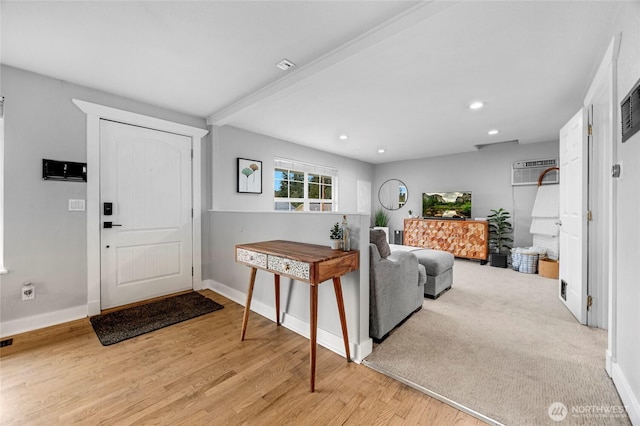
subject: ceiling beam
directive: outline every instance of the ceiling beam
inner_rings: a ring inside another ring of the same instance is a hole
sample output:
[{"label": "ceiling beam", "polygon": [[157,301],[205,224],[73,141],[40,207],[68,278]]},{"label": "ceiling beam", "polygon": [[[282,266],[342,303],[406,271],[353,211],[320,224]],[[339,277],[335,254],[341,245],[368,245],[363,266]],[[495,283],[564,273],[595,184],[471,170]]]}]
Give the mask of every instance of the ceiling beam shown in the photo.
[{"label": "ceiling beam", "polygon": [[207,120],[208,125],[222,126],[230,123],[236,115],[277,95],[281,95],[294,89],[296,85],[332,66],[388,38],[408,29],[414,25],[434,16],[457,3],[459,1],[422,1],[399,14],[309,63],[294,69],[279,79],[212,114]]}]

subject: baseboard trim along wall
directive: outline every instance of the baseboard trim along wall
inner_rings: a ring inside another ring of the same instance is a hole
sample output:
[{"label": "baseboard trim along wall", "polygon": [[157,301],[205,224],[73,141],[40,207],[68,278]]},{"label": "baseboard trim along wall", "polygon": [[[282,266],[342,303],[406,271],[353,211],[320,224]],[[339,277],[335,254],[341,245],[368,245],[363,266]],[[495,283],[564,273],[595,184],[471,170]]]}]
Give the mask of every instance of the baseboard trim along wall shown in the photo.
[{"label": "baseboard trim along wall", "polygon": [[88,310],[87,305],[84,305],[75,307],[53,312],[22,318],[16,320],[0,323],[0,337],[5,337],[32,331],[84,318],[88,317]]},{"label": "baseboard trim along wall", "polygon": [[[247,295],[224,284],[211,280],[205,280],[205,287],[237,303],[242,306],[245,306]],[[317,337],[317,343],[322,346],[344,357],[345,356],[344,345],[342,336],[338,336],[324,330],[318,328]],[[309,339],[309,323],[282,312],[281,325]],[[350,341],[350,349],[352,360],[357,363],[361,363],[364,358],[373,351],[373,341],[369,339],[361,345]],[[251,301],[251,310],[261,315],[275,323],[275,308],[255,300]]]},{"label": "baseboard trim along wall", "polygon": [[633,425],[640,425],[640,402],[635,394],[634,396],[632,389],[622,371],[617,363],[612,363],[612,378],[623,404],[625,407],[628,415]]}]

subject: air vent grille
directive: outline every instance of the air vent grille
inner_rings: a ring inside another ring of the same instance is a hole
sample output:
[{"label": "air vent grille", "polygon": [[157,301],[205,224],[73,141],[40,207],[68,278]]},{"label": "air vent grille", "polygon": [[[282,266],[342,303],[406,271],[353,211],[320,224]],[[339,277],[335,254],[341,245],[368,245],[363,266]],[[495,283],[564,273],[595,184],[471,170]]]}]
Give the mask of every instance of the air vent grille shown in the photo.
[{"label": "air vent grille", "polygon": [[622,138],[622,142],[626,141],[640,129],[640,79],[634,87],[621,103],[621,116]]},{"label": "air vent grille", "polygon": [[[512,186],[529,185],[537,185],[540,174],[549,167],[558,167],[558,158],[548,159],[526,160],[512,163],[511,176]],[[544,177],[542,183],[546,184],[559,183],[559,176],[558,171],[554,170],[547,173]]]}]

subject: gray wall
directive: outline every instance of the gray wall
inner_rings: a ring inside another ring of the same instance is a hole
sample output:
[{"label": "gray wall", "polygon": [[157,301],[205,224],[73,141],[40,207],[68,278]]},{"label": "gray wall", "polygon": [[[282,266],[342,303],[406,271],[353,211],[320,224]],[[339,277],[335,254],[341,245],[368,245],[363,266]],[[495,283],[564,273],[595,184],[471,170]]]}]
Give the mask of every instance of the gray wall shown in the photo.
[{"label": "gray wall", "polygon": [[409,194],[407,204],[401,209],[390,212],[390,231],[403,230],[403,219],[409,216],[408,210],[412,210],[414,215],[420,215],[422,210],[422,192],[472,191],[472,217],[486,217],[492,209],[503,208],[510,211],[513,217],[515,246],[532,246],[532,236],[529,232],[531,221],[531,213],[538,186],[511,186],[511,166],[514,161],[558,157],[558,140],[540,143],[486,148],[482,150],[467,153],[382,164],[375,167],[375,177],[372,187],[372,209],[376,209],[379,205],[377,192],[381,184],[389,178],[401,179],[407,186]]},{"label": "gray wall", "polygon": [[[610,337],[614,342],[611,355],[614,363],[613,374],[614,381],[621,394],[624,404],[628,407],[633,424],[640,424],[640,340],[638,339],[640,326],[640,287],[638,283],[640,275],[640,268],[638,243],[640,239],[640,228],[638,224],[638,213],[640,209],[640,132],[623,143],[619,140],[615,143],[619,161],[623,162],[622,177],[614,182],[614,191],[617,184],[617,258],[613,266],[617,279],[617,287],[611,301],[618,309],[612,321],[615,326],[616,334]],[[618,93],[616,107],[640,78],[640,2],[623,3],[620,14],[611,29],[621,33],[621,38],[618,62]],[[619,119],[616,125],[616,134],[620,135]]]},{"label": "gray wall", "polygon": [[[244,305],[244,295],[238,300],[238,294],[246,294],[249,268],[234,263],[234,244],[275,239],[284,239],[323,245],[328,245],[329,230],[332,224],[341,220],[343,212],[348,214],[354,250],[362,245],[363,237],[368,243],[368,233],[361,234],[361,228],[367,229],[369,221],[368,213],[361,215],[353,213],[357,210],[357,180],[372,181],[374,167],[370,164],[229,126],[217,127],[211,126],[210,164],[211,176],[210,197],[212,210],[209,214],[209,220],[203,220],[203,278],[211,280],[212,288]],[[273,160],[275,156],[298,161],[326,166],[338,169],[338,206],[340,213],[296,213],[274,212],[273,196]],[[348,275],[342,279],[350,340],[359,350],[363,350],[362,344],[368,341],[368,250],[361,254],[361,269]],[[323,341],[323,331],[332,336],[341,336],[335,300],[331,283],[324,283],[319,290],[319,343],[332,348],[331,339]],[[308,285],[285,280],[282,287],[283,312],[303,323],[308,323]],[[237,194],[237,157],[263,161],[262,194]],[[268,273],[258,273],[253,300],[270,310],[274,310],[273,279]],[[341,348],[334,345],[333,349],[340,352]]]},{"label": "gray wall", "polygon": [[[86,212],[68,212],[68,199],[86,199],[86,184],[45,181],[41,180],[41,162],[42,158],[86,162],[86,116],[70,101],[75,98],[206,129],[205,119],[185,115],[73,84],[2,65],[0,87],[5,100],[5,160],[4,248],[5,266],[10,273],[1,276],[0,295],[1,302],[0,321],[4,322],[63,310],[87,304]],[[21,302],[20,289],[25,280],[36,284],[36,300]]]},{"label": "gray wall", "polygon": [[[279,157],[331,167],[338,169],[338,207],[341,212],[355,212],[357,208],[357,180],[373,181],[373,165],[344,157],[229,126],[218,127],[210,126],[210,140],[203,147],[203,161],[209,162],[203,169],[208,171],[209,177],[203,179],[203,192],[208,192],[203,199],[203,209],[207,206],[216,211],[272,212],[274,208],[273,199],[273,158]],[[238,157],[262,161],[263,170],[262,179],[263,183],[262,194],[237,193],[236,173]],[[215,258],[208,250],[217,243],[211,240],[213,234],[209,228],[211,222],[204,219],[203,224],[203,279],[214,278],[211,272],[212,263]]]},{"label": "gray wall", "polygon": [[[280,157],[334,168],[338,169],[338,182],[339,212],[355,212],[357,208],[356,180],[372,181],[374,168],[371,164],[322,151],[229,126],[212,127],[213,149],[212,155],[213,167],[213,210],[273,211],[273,157]],[[237,157],[263,161],[263,194],[238,194],[236,180]]]},{"label": "gray wall", "polygon": [[[248,285],[250,267],[235,263],[234,248],[236,244],[282,239],[329,246],[329,229],[336,222],[341,221],[343,215],[338,213],[272,212],[210,212],[210,228],[211,272],[212,288],[243,305]],[[369,288],[368,215],[348,214],[352,249],[358,250],[364,247],[365,251],[360,253],[360,269],[342,277],[342,286],[350,341],[354,344],[361,344],[369,340],[368,329],[368,306]],[[309,323],[309,285],[283,277],[281,284],[281,310],[303,323]],[[342,337],[333,286],[329,280],[319,286],[319,303],[318,328],[336,336]],[[260,271],[257,275],[252,301],[269,306],[269,311],[275,312],[273,274]],[[269,312],[268,318],[275,321],[275,316]],[[342,343],[336,349],[340,352]],[[242,297],[236,297],[240,292]],[[252,308],[258,307],[253,303]]]}]

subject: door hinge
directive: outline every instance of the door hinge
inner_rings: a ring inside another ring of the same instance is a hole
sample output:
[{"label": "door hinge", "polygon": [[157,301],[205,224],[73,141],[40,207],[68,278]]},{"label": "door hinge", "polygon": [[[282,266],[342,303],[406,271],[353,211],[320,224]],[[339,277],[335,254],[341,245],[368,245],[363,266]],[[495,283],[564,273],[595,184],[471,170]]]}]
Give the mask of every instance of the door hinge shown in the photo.
[{"label": "door hinge", "polygon": [[191,158],[192,160],[194,156],[194,152],[192,148],[191,150]]},{"label": "door hinge", "polygon": [[594,127],[590,124],[588,124],[588,135],[591,136],[592,136],[592,129],[593,131],[592,127]]},{"label": "door hinge", "polygon": [[589,311],[591,308],[593,303],[593,299],[591,295],[588,295],[587,300],[587,310]]},{"label": "door hinge", "polygon": [[194,275],[194,267],[192,267],[192,278]]},{"label": "door hinge", "polygon": [[191,212],[191,216],[193,219],[194,215],[194,210],[192,207]]},{"label": "door hinge", "polygon": [[592,211],[590,210],[588,210],[586,215],[587,219],[587,221],[592,221],[593,219]]}]

